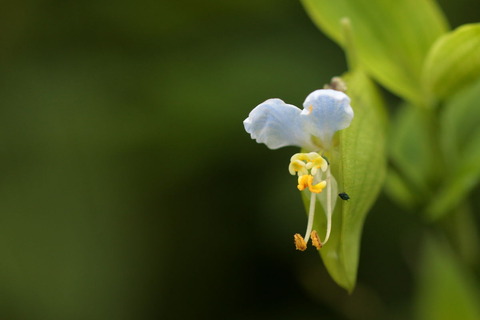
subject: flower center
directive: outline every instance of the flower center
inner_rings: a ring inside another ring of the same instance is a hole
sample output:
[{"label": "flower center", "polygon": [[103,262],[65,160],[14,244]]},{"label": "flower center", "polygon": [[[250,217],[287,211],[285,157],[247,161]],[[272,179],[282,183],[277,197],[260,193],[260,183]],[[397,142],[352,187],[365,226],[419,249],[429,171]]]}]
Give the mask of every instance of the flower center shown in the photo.
[{"label": "flower center", "polygon": [[[294,240],[296,249],[302,251],[306,250],[308,241],[311,237],[313,246],[319,249],[327,242],[330,234],[331,226],[331,218],[332,210],[331,201],[330,172],[329,165],[326,159],[314,151],[309,153],[298,153],[292,156],[289,165],[289,172],[293,175],[298,175],[298,183],[297,187],[299,191],[307,190],[311,193],[307,227],[305,234],[305,238],[298,233],[294,235]],[[324,242],[321,241],[316,231],[312,230],[314,218],[317,195],[322,192],[327,187],[327,201],[326,205],[327,225],[327,232]],[[326,179],[322,181],[324,173],[326,173]]]}]

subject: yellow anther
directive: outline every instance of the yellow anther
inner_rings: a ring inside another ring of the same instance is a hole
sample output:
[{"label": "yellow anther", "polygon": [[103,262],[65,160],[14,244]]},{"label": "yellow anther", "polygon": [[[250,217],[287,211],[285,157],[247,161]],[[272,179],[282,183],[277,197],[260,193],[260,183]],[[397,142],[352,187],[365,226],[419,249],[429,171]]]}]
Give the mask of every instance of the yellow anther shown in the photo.
[{"label": "yellow anther", "polygon": [[310,192],[316,193],[320,193],[326,186],[326,181],[322,181],[319,183],[314,185],[313,182],[313,176],[311,175],[303,175],[298,177],[298,184],[297,186],[298,190],[302,191],[307,188],[308,188]]},{"label": "yellow anther", "polygon": [[311,183],[312,180],[313,182],[313,176],[309,175],[301,175],[303,176],[299,176],[298,180],[298,184],[297,186],[298,190],[302,191],[306,188],[308,188]]},{"label": "yellow anther", "polygon": [[300,175],[304,175],[308,174],[308,169],[307,171],[306,165],[303,161],[299,160],[295,160],[289,163],[289,170],[290,174],[295,175],[297,171],[299,174]]},{"label": "yellow anther", "polygon": [[321,156],[317,153],[308,153],[309,158],[310,162],[306,164],[307,169],[311,169],[312,171],[312,175],[316,174],[318,169],[320,169],[324,172],[327,170],[328,166],[328,162]]},{"label": "yellow anther", "polygon": [[[294,234],[294,240],[296,249],[302,251],[306,250],[308,241],[311,237],[313,246],[320,250],[324,244],[328,241],[331,230],[331,217],[333,209],[331,203],[332,188],[331,177],[328,160],[315,152],[308,153],[298,153],[292,156],[289,165],[289,172],[293,175],[298,174],[298,190],[302,191],[308,188],[310,195],[310,204],[308,212],[308,221],[304,239],[300,234]],[[312,230],[313,226],[315,211],[315,205],[318,200],[317,194],[321,193],[327,187],[326,203],[327,229],[324,242],[321,241],[316,231]],[[321,180],[324,176],[326,171],[326,176],[325,180]]]},{"label": "yellow anther", "polygon": [[296,153],[291,157],[290,161],[293,162],[297,160],[304,161],[308,161],[310,160],[308,156],[308,154],[304,153]]},{"label": "yellow anther", "polygon": [[321,181],[321,182],[315,185],[311,185],[309,186],[309,190],[314,193],[321,193],[326,186],[327,185],[326,181]]},{"label": "yellow anther", "polygon": [[306,158],[307,157],[309,161],[313,161],[320,157],[321,159],[321,157],[318,153],[314,152],[309,152],[311,153],[306,154]]},{"label": "yellow anther", "polygon": [[311,170],[311,175],[316,175],[319,168],[324,172],[328,169],[328,162],[321,156],[315,152],[311,152],[309,153],[298,153],[293,155],[290,160],[289,169],[290,174],[294,175],[298,172],[298,176],[309,174],[308,170]]},{"label": "yellow anther", "polygon": [[307,245],[304,239],[301,235],[297,233],[297,234],[294,235],[294,241],[296,249],[301,251],[305,251],[307,247]]},{"label": "yellow anther", "polygon": [[312,245],[316,247],[319,251],[322,247],[322,244],[318,235],[316,231],[314,229],[311,233],[311,237]]}]

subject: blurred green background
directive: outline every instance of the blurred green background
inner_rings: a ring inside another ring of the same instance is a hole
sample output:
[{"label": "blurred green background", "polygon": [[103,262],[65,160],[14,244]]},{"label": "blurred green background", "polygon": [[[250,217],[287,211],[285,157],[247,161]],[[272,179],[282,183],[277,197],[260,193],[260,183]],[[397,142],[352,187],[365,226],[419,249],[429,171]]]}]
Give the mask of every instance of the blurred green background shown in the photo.
[{"label": "blurred green background", "polygon": [[[346,70],[343,52],[315,28],[298,1],[123,1],[91,1],[5,0],[0,15],[0,319],[386,319],[403,319],[410,313],[415,271],[409,264],[415,257],[416,218],[403,212],[382,196],[367,219],[362,246],[358,287],[350,297],[331,281],[315,251],[295,252],[291,235],[304,229],[306,221],[299,194],[286,168],[294,147],[273,151],[254,143],[244,131],[242,122],[253,107],[272,96],[300,106],[307,94]],[[453,27],[478,20],[478,1],[439,1]]]}]

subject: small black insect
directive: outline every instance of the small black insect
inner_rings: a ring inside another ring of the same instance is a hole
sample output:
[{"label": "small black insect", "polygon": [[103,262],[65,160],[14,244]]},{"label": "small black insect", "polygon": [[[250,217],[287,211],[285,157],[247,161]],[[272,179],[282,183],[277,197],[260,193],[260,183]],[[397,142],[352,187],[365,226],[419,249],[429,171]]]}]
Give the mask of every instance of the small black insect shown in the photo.
[{"label": "small black insect", "polygon": [[338,194],[338,195],[341,199],[346,201],[350,199],[349,195],[347,193],[343,192],[341,193]]}]

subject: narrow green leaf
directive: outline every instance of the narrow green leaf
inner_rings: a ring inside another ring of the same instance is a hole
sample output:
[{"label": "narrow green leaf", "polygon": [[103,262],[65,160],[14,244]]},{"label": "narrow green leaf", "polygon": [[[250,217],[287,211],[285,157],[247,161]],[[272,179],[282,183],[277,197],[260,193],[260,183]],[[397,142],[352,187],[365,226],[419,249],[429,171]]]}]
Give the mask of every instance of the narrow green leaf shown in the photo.
[{"label": "narrow green leaf", "polygon": [[470,84],[480,76],[480,23],[475,23],[462,26],[447,34],[439,38],[432,47],[426,59],[423,71],[423,81],[427,90],[441,98],[447,97]]},{"label": "narrow green leaf", "polygon": [[[385,141],[385,112],[382,100],[374,84],[364,73],[357,71],[346,76],[348,91],[355,114],[351,126],[339,132],[339,153],[332,155],[331,162],[332,172],[337,180],[339,192],[345,192],[352,198],[347,201],[338,199],[333,216],[333,222],[332,233],[329,241],[320,251],[321,256],[328,271],[334,280],[341,286],[350,292],[355,288],[362,229],[366,215],[377,197],[384,179],[386,168]],[[325,219],[315,219],[315,230],[325,230]],[[315,217],[321,217],[320,213]]]},{"label": "narrow green leaf", "polygon": [[[362,67],[376,80],[391,91],[417,104],[422,104],[424,99],[421,95],[421,72],[425,57],[434,41],[448,30],[447,22],[434,1],[426,0],[405,0],[395,1],[373,0],[302,0],[303,5],[310,16],[320,29],[344,48],[348,47],[354,47]],[[341,21],[344,17],[350,20],[353,46],[347,44],[342,29]]]},{"label": "narrow green leaf", "polygon": [[441,141],[446,160],[448,161],[443,185],[437,193],[435,200],[427,210],[427,213],[431,219],[437,219],[455,208],[462,201],[467,197],[469,192],[477,185],[480,178],[480,110],[479,106],[480,96],[480,79],[473,85],[458,93],[446,102],[444,109],[441,115]]},{"label": "narrow green leaf", "polygon": [[445,243],[432,238],[428,238],[423,249],[423,254],[419,277],[419,285],[417,297],[416,311],[418,320],[449,320],[453,319],[472,320],[480,319],[480,310],[479,306],[480,296],[474,285],[474,278],[470,271],[464,268],[459,264],[459,260]]}]

